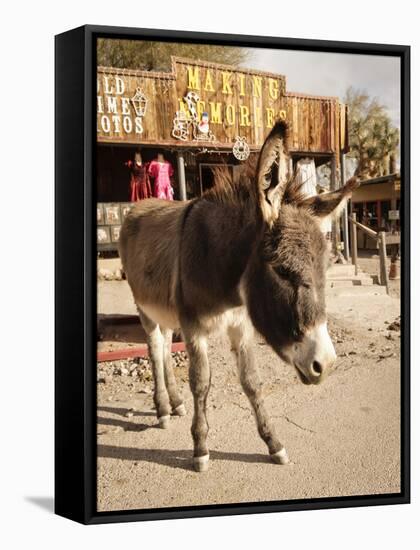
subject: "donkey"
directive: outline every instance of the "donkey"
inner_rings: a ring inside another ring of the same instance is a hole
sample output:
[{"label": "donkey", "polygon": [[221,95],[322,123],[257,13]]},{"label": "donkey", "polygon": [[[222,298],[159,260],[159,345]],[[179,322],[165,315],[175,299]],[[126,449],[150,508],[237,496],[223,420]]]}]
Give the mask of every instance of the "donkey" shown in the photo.
[{"label": "donkey", "polygon": [[278,121],[263,144],[253,178],[243,175],[237,183],[224,176],[203,196],[187,202],[177,202],[149,199],[135,205],[126,218],[121,230],[119,247],[123,267],[136,304],[141,322],[146,332],[155,385],[154,399],[159,425],[168,428],[171,413],[185,416],[185,407],[178,391],[171,363],[171,346],[173,329],[181,329],[189,358],[189,380],[194,399],[194,411],[191,431],[194,444],[193,464],[196,471],[206,471],[209,464],[209,450],[207,444],[208,424],[206,416],[206,403],[210,385],[211,371],[207,354],[207,337],[215,331],[225,329],[236,357],[240,381],[254,411],[259,434],[267,446],[273,463],[285,464],[289,461],[286,450],[279,440],[264,405],[261,380],[253,357],[253,337],[255,328],[284,362],[294,367],[301,381],[306,384],[319,384],[337,357],[327,329],[325,300],[326,242],[320,227],[321,221],[343,206],[358,182],[352,178],[340,190],[309,198],[302,197],[288,173],[287,124]]}]

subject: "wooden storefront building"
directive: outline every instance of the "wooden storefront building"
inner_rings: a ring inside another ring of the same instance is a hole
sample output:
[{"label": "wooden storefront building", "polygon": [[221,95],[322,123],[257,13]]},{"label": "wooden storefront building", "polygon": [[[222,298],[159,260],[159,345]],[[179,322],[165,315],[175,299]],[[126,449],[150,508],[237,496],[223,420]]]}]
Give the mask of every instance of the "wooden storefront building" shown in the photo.
[{"label": "wooden storefront building", "polygon": [[[355,214],[357,221],[377,232],[384,231],[389,235],[399,235],[400,231],[400,210],[401,178],[398,172],[362,181],[360,187],[354,191],[351,201],[351,212]],[[376,249],[377,245],[376,241],[365,234],[365,233],[358,231],[358,248],[365,249]]]},{"label": "wooden storefront building", "polygon": [[172,58],[172,72],[153,72],[99,67],[97,73],[97,196],[98,204],[98,241],[102,248],[111,248],[118,239],[119,225],[129,205],[129,175],[126,163],[134,158],[135,151],[140,149],[143,162],[150,162],[161,152],[174,168],[173,184],[176,199],[184,200],[199,195],[214,184],[212,167],[222,163],[229,166],[234,178],[240,173],[244,160],[259,151],[274,122],[281,117],[289,122],[289,150],[294,164],[301,158],[313,158],[316,165],[331,163],[331,187],[338,185],[341,154],[346,152],[348,144],[346,108],[337,98],[312,96],[286,91],[286,76],[182,58]]}]

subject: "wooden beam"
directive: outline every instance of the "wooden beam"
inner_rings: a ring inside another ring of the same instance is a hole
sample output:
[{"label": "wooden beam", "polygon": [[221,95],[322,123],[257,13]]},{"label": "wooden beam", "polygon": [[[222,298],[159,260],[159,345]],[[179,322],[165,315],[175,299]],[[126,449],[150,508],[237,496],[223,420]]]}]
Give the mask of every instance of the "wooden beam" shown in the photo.
[{"label": "wooden beam", "polygon": [[379,238],[378,242],[379,246],[380,266],[380,275],[381,285],[386,287],[386,291],[389,295],[389,278],[386,263],[386,257],[387,259],[386,250],[386,235],[384,231],[380,231],[379,234]]},{"label": "wooden beam", "polygon": [[[148,353],[147,344],[135,347],[116,349],[116,350],[97,352],[97,361],[101,362],[119,360],[138,357],[147,357]],[[171,351],[172,353],[181,351],[185,351],[185,342],[179,342],[177,343],[173,343],[171,347]]]},{"label": "wooden beam", "polygon": [[364,225],[358,222],[354,219],[351,219],[352,224],[353,224],[370,236],[375,239],[378,239],[378,233]]},{"label": "wooden beam", "polygon": [[[344,257],[348,262],[350,258],[349,245],[349,236],[348,232],[349,228],[348,215],[348,202],[347,200],[343,211],[342,218],[343,237],[344,243]],[[341,153],[340,161],[341,175],[341,186],[344,186],[346,177],[345,162],[345,154]]]},{"label": "wooden beam", "polygon": [[351,226],[351,234],[350,232],[351,240],[351,247],[352,263],[355,267],[355,275],[359,274],[358,273],[357,259],[357,229],[356,214],[352,213],[350,220],[353,222]]}]

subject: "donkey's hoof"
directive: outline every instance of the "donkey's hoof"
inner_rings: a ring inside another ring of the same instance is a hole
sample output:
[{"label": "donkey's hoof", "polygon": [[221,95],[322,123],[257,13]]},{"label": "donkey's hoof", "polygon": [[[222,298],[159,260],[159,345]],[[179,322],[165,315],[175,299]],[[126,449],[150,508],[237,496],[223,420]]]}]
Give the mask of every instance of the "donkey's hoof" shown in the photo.
[{"label": "donkey's hoof", "polygon": [[284,465],[290,463],[286,449],[284,447],[279,451],[275,453],[269,455],[271,459],[274,463]]},{"label": "donkey's hoof", "polygon": [[193,458],[194,467],[195,471],[200,472],[204,472],[208,470],[209,464],[209,454],[202,456]]},{"label": "donkey's hoof", "polygon": [[173,411],[173,414],[179,416],[185,416],[186,414],[186,410],[185,405],[181,403],[181,404],[176,407]]},{"label": "donkey's hoof", "polygon": [[170,419],[170,415],[168,415],[164,416],[158,417],[159,427],[163,429],[165,429],[169,428]]}]

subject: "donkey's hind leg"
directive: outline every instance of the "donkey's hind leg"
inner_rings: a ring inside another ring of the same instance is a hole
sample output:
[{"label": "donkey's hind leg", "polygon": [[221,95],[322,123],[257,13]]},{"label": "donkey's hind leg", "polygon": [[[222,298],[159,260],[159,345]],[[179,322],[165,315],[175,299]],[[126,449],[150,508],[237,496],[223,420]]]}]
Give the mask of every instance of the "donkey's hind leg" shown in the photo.
[{"label": "donkey's hind leg", "polygon": [[161,331],[159,325],[153,321],[137,306],[140,319],[147,336],[147,341],[149,356],[151,361],[154,380],[154,401],[157,413],[158,422],[161,428],[167,428],[169,425],[171,409],[168,393],[165,382],[164,367],[164,339]]},{"label": "donkey's hind leg", "polygon": [[171,351],[173,331],[169,329],[162,329],[162,332],[164,340],[163,358],[164,366],[164,373],[166,386],[169,396],[170,403],[172,408],[172,413],[179,416],[183,416],[186,414],[186,410],[178,390],[173,370],[172,357]]},{"label": "donkey's hind leg", "polygon": [[289,462],[288,456],[286,450],[276,436],[275,431],[265,407],[262,392],[262,383],[260,379],[258,368],[255,362],[252,347],[252,340],[253,330],[248,320],[244,319],[229,327],[228,332],[232,347],[236,355],[239,374],[241,384],[252,406],[256,420],[259,434],[268,447],[271,459],[276,463],[281,464],[285,464]]}]

